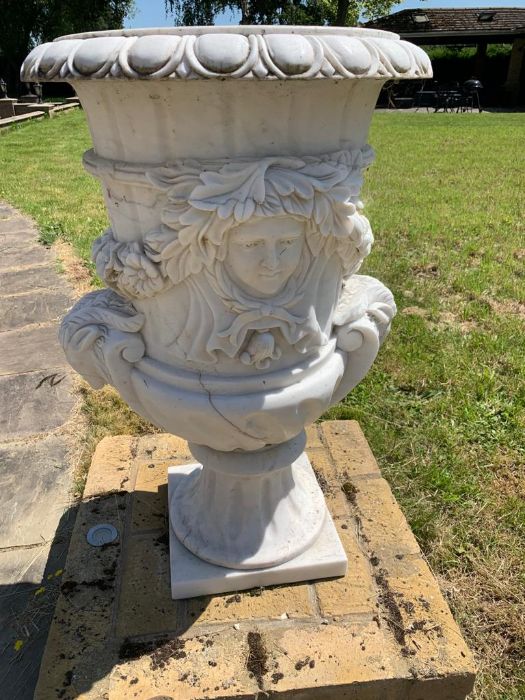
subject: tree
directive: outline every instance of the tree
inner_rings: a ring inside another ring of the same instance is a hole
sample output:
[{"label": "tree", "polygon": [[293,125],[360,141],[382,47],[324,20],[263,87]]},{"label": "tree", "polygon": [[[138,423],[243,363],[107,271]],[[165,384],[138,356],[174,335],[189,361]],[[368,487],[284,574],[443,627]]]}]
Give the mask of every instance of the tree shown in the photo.
[{"label": "tree", "polygon": [[86,31],[122,28],[124,19],[134,9],[134,0],[2,0],[0,7],[0,75],[5,77],[11,90],[15,90],[18,83],[18,76],[21,64],[31,49],[40,43],[51,40],[61,35]]},{"label": "tree", "polygon": [[241,13],[240,24],[269,24],[326,25],[347,26],[357,24],[360,15],[364,14],[367,18],[371,19],[388,14],[393,6],[402,0],[252,0],[165,0],[166,12],[174,15],[176,24],[192,26],[213,24],[214,18],[220,13],[228,10]]}]

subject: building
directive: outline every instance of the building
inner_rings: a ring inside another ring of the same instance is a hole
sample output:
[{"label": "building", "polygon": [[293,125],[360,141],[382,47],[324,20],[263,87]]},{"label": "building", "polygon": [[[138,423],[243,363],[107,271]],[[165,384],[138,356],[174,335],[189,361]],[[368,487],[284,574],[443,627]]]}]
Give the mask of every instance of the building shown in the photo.
[{"label": "building", "polygon": [[[487,61],[487,46],[491,44],[511,44],[512,48],[506,67],[506,74],[503,78],[499,95],[503,102],[514,105],[525,104],[525,8],[485,8],[425,9],[407,9],[366,23],[366,27],[387,30],[397,33],[404,39],[421,46],[477,46],[473,70],[474,76],[482,80],[489,90],[494,79]],[[439,81],[439,73],[435,76]]]}]

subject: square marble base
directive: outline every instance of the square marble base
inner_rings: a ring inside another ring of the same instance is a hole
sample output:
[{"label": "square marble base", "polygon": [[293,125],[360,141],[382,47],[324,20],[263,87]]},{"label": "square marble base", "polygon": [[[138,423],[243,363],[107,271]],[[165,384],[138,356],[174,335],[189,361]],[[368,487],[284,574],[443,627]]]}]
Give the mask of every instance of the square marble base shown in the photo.
[{"label": "square marble base", "polygon": [[[347,569],[347,557],[327,508],[324,525],[318,538],[311,547],[294,559],[271,568],[248,570],[234,570],[208,563],[194,555],[181,544],[170,525],[169,534],[171,586],[171,593],[174,600],[241,590],[262,586],[266,586],[333,577],[344,576]],[[180,480],[190,474],[196,469],[202,469],[201,464],[190,464],[184,466],[170,467],[168,471],[168,502],[171,503],[171,497]]]}]

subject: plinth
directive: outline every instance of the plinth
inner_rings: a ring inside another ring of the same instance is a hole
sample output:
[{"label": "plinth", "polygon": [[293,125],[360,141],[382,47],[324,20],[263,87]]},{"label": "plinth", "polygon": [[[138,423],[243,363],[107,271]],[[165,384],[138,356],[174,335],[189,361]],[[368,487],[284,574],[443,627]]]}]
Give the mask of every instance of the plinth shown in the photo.
[{"label": "plinth", "polygon": [[[146,700],[165,698],[184,700],[271,697],[328,700],[353,697],[362,700],[461,700],[472,690],[475,672],[472,657],[387,483],[384,481],[357,422],[335,421],[309,427],[306,453],[322,489],[349,563],[345,577],[173,601],[171,597],[167,517],[167,491],[168,467],[182,469],[194,460],[184,440],[168,435],[106,438],[100,443],[94,457],[72,539],[60,597],[47,644],[35,698]],[[94,549],[85,538],[92,525],[111,523],[119,532],[119,540]]]}]

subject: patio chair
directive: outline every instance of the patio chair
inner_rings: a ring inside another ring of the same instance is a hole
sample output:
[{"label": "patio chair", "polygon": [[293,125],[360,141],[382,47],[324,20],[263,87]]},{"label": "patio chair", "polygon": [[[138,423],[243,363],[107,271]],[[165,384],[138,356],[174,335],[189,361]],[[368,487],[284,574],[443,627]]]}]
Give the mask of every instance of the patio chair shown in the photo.
[{"label": "patio chair", "polygon": [[415,96],[414,104],[417,112],[421,108],[426,108],[427,112],[429,111],[429,108],[435,109],[437,102],[437,92],[434,90],[422,90],[417,92]]}]

